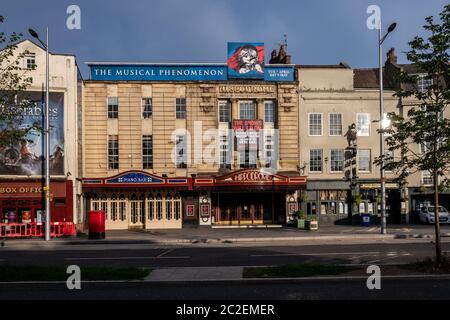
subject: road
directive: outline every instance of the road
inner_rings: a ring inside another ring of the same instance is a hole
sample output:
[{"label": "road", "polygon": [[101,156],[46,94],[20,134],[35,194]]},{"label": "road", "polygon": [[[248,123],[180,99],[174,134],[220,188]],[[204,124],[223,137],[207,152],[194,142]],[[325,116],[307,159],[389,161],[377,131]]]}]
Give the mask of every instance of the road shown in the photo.
[{"label": "road", "polygon": [[[75,264],[81,266],[121,266],[144,267],[190,267],[213,266],[251,266],[314,262],[321,263],[360,264],[378,264],[411,262],[434,255],[434,244],[429,241],[414,242],[397,240],[398,242],[363,244],[333,244],[301,245],[294,243],[273,243],[242,246],[230,245],[210,246],[206,245],[198,246],[194,245],[176,246],[138,245],[84,245],[73,246],[67,245],[54,249],[47,249],[41,248],[32,250],[15,248],[0,248],[0,264],[41,265],[68,265]],[[450,253],[450,242],[443,242],[443,250]]]},{"label": "road", "polygon": [[[103,266],[164,267],[246,266],[275,265],[312,262],[318,263],[367,264],[389,264],[411,262],[434,255],[434,244],[428,240],[417,241],[403,240],[386,242],[380,241],[371,244],[351,243],[316,243],[308,245],[295,243],[260,243],[240,245],[232,244],[210,245],[206,244],[175,246],[163,246],[143,244],[129,245],[66,245],[47,248],[0,248],[0,265],[56,265]],[[256,282],[250,282],[245,280],[208,282],[166,282],[162,283],[148,282],[82,282],[82,290],[68,290],[65,282],[51,283],[0,283],[0,300],[49,299],[113,299],[216,300],[316,299],[442,299],[450,298],[450,278],[434,279],[395,279],[382,277],[382,289],[373,291],[367,289],[365,279],[341,280],[319,280],[307,279]],[[443,244],[443,250],[450,253],[450,243],[446,240]]]},{"label": "road", "polygon": [[83,283],[81,290],[67,290],[65,283],[47,284],[3,284],[0,293],[0,300],[55,299],[114,299],[135,300],[144,299],[159,300],[242,300],[276,300],[285,300],[342,299],[347,300],[370,299],[448,299],[450,295],[450,279],[382,279],[381,290],[368,290],[364,279],[334,281],[302,281],[291,283],[268,282],[247,284],[239,282],[233,283],[187,283],[179,284],[169,283],[156,285],[152,283],[141,282],[115,283]]}]

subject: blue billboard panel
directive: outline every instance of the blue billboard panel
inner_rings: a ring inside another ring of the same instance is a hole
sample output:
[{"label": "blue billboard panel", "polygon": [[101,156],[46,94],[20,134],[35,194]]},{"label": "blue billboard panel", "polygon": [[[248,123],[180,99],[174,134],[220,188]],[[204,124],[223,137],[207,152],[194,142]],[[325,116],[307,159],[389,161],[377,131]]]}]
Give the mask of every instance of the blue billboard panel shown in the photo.
[{"label": "blue billboard panel", "polygon": [[222,65],[91,65],[91,80],[101,80],[146,81],[216,81],[227,80],[226,66]]},{"label": "blue billboard panel", "polygon": [[251,43],[233,42],[228,44],[227,64],[228,68],[228,78],[249,79],[264,79],[264,43]]},{"label": "blue billboard panel", "polygon": [[264,80],[267,81],[294,81],[294,66],[266,66],[265,71]]},{"label": "blue billboard panel", "polygon": [[[122,65],[106,65],[91,65],[91,80],[106,81],[225,81],[237,78],[228,74],[227,66],[219,64],[215,65]],[[294,81],[294,65],[265,65],[264,70],[261,80],[268,81]],[[249,78],[253,80],[258,78]]]}]

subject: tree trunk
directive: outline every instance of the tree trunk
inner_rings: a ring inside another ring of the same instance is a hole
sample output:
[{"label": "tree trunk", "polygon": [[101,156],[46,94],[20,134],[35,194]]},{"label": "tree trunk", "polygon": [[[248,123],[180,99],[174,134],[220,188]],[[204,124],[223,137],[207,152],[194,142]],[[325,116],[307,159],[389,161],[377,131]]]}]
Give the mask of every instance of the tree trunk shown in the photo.
[{"label": "tree trunk", "polygon": [[434,184],[434,206],[435,212],[434,210],[435,222],[435,235],[436,257],[436,261],[439,265],[442,261],[442,253],[441,249],[440,232],[439,211],[439,190],[438,175],[437,170],[434,170],[433,174]]}]

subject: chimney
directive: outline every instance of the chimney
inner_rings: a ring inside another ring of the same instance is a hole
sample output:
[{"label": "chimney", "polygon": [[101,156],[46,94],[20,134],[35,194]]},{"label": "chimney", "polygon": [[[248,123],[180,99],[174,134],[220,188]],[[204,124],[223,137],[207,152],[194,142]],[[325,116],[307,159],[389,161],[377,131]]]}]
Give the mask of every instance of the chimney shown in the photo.
[{"label": "chimney", "polygon": [[291,55],[286,55],[286,64],[291,64]]},{"label": "chimney", "polygon": [[395,50],[396,49],[392,48],[387,52],[387,61],[385,62],[389,62],[391,64],[397,64],[397,56],[395,54]]}]

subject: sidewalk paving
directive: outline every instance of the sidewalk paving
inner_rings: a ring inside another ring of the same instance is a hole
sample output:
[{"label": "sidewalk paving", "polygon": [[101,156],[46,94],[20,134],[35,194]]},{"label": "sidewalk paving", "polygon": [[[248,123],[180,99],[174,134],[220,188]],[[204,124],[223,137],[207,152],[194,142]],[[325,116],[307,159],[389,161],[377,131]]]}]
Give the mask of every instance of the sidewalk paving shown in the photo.
[{"label": "sidewalk paving", "polygon": [[[6,239],[0,240],[2,246],[7,246],[24,244],[39,243],[43,245],[54,245],[103,244],[184,244],[207,243],[233,243],[283,241],[346,240],[404,239],[417,238],[434,239],[434,225],[388,225],[388,233],[384,235],[380,234],[380,227],[374,226],[329,225],[320,227],[318,231],[307,231],[289,227],[277,228],[213,228],[209,226],[189,227],[173,230],[121,230],[107,231],[105,240],[89,240],[86,234],[75,237],[53,239],[49,242],[45,242],[38,238],[28,239]],[[441,225],[441,233],[442,237],[450,237],[450,225]]]}]

